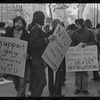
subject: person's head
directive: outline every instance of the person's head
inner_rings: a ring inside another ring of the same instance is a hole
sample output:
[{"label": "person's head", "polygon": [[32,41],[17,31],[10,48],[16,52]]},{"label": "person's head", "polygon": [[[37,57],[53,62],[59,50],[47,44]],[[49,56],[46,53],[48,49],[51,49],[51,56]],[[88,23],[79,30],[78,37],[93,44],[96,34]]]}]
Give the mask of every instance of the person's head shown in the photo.
[{"label": "person's head", "polygon": [[45,25],[44,28],[44,29],[46,33],[49,32],[50,28],[50,26],[49,25]]},{"label": "person's head", "polygon": [[5,34],[5,23],[4,22],[0,22],[0,35]]},{"label": "person's head", "polygon": [[100,23],[97,23],[96,28],[96,29],[100,28]]},{"label": "person's head", "polygon": [[13,19],[13,24],[16,30],[20,30],[26,27],[26,23],[24,18],[20,16],[18,16]]},{"label": "person's head", "polygon": [[33,14],[33,16],[32,25],[39,24],[41,26],[45,25],[44,24],[45,16],[43,12],[41,11],[35,11]]},{"label": "person's head", "polygon": [[83,19],[81,17],[80,19],[76,19],[75,22],[77,26],[78,29],[81,29],[85,27],[85,23]]},{"label": "person's head", "polygon": [[77,28],[75,24],[73,24],[75,23],[71,24],[67,26],[67,30],[76,30]]},{"label": "person's head", "polygon": [[59,22],[60,26],[61,24],[61,23],[59,19],[55,19],[51,21],[52,29],[55,29]]},{"label": "person's head", "polygon": [[92,28],[92,23],[90,19],[86,19],[85,22],[86,27],[88,28]]}]

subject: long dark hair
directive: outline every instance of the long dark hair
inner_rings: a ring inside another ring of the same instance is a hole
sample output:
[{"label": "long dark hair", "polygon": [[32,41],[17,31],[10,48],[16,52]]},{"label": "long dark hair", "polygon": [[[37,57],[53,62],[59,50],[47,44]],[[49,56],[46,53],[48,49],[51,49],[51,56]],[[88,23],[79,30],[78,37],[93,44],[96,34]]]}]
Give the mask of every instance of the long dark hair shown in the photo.
[{"label": "long dark hair", "polygon": [[45,17],[44,13],[41,11],[36,11],[33,13],[33,17],[32,21],[29,25],[28,29],[30,32],[31,29],[36,23],[42,26],[44,25],[44,21]]}]

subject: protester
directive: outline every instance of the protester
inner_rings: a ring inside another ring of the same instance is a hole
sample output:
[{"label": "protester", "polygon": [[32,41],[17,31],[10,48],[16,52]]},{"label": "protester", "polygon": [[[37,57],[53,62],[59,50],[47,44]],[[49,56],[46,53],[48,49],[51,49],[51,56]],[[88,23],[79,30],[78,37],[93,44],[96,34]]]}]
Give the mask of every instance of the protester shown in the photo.
[{"label": "protester", "polygon": [[[56,73],[55,79],[55,83],[54,80],[54,75],[53,70],[48,64],[48,85],[50,96],[57,97],[62,97],[65,95],[62,95],[61,90],[62,74],[62,67],[65,67],[63,66],[65,62],[64,63],[64,59]],[[58,23],[61,25],[61,24],[60,20],[56,19],[54,19],[53,21],[52,19],[51,26],[52,24],[52,29],[48,34],[48,35],[52,35]],[[64,81],[65,81],[65,80],[64,79]]]},{"label": "protester", "polygon": [[99,58],[100,52],[100,23],[97,23],[96,28],[96,33],[98,45],[97,44],[98,48],[98,60],[100,60],[100,56]]},{"label": "protester", "polygon": [[9,33],[10,28],[13,27],[13,20],[8,20],[6,23],[5,28],[7,33],[8,31]]},{"label": "protester", "polygon": [[5,30],[5,22],[0,22],[0,36],[5,36],[6,31]]},{"label": "protester", "polygon": [[47,83],[46,81],[45,68],[45,64],[42,58],[41,57],[46,47],[49,40],[52,40],[52,36],[51,36],[47,38],[45,37],[45,33],[43,32],[42,27],[44,24],[45,15],[44,14],[42,11],[36,11],[35,13],[34,11],[33,18],[31,25],[32,25],[30,33],[29,45],[30,55],[31,59],[32,57],[31,64],[32,64],[31,69],[31,74],[30,81],[31,79],[30,85],[30,89],[31,97],[40,97],[42,94],[43,90]]},{"label": "protester", "polygon": [[[86,27],[92,30],[94,34],[96,40],[97,40],[96,31],[95,32],[92,28],[92,23],[90,19],[86,19],[85,21]],[[91,79],[96,81],[100,79],[100,76],[98,71],[93,71],[93,79]]]},{"label": "protester", "polygon": [[77,26],[73,23],[69,25],[68,25],[66,29],[66,30],[68,33],[70,37],[77,28]]},{"label": "protester", "polygon": [[[20,16],[18,16],[14,18],[13,21],[13,26],[9,31],[9,32],[5,34],[5,37],[9,37],[16,38],[21,40],[28,41],[29,39],[29,35],[27,31],[25,30],[26,24],[25,20],[23,20],[25,19]],[[27,63],[29,62],[26,61],[26,65],[25,70],[24,78],[18,76],[12,75],[12,78],[14,82],[15,88],[17,92],[17,97],[24,97],[25,96],[26,84],[27,69]],[[28,58],[28,55],[23,55],[25,58],[26,59]]]},{"label": "protester", "polygon": [[[1,37],[5,35],[5,23],[4,22],[0,22],[0,35]],[[3,81],[3,79],[5,76],[9,76],[6,74],[2,74],[1,72],[0,77],[0,81]]]},{"label": "protester", "polygon": [[[76,24],[78,29],[74,31],[72,37],[71,36],[72,40],[72,44],[70,45],[75,46],[76,46],[81,43],[82,43],[82,48],[86,47],[88,45],[95,45],[97,43],[95,39],[95,37],[93,31],[92,31],[89,29],[85,27],[85,23],[83,19],[76,19],[75,22]],[[75,87],[76,89],[74,93],[77,94],[81,92],[81,89],[84,94],[88,94],[88,89],[87,91],[88,87],[88,71],[79,71],[81,72],[76,72],[75,79]]]}]

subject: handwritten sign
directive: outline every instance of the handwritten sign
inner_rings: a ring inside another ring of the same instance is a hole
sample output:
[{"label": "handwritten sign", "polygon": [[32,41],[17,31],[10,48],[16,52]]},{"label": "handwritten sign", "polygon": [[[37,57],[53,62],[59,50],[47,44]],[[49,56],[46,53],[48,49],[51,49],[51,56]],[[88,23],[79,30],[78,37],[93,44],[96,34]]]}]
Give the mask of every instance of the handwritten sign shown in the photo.
[{"label": "handwritten sign", "polygon": [[50,41],[47,47],[42,55],[42,57],[47,64],[55,71],[57,71],[57,70],[59,67],[64,57],[66,52],[72,41],[71,40],[69,36],[64,28],[63,26],[62,28],[62,26],[58,24],[54,32],[54,34],[56,37],[57,38],[53,41]]},{"label": "handwritten sign", "polygon": [[66,69],[67,73],[69,70],[69,72],[76,71],[94,71],[98,70],[98,63],[97,50],[97,46],[96,45],[94,46],[88,46],[84,48],[80,49],[79,49],[76,47],[69,47],[68,51],[67,52],[65,57],[66,59]]},{"label": "handwritten sign", "polygon": [[27,49],[27,42],[22,40],[11,38],[0,37],[0,73],[4,73],[16,75],[22,77],[24,77],[25,65],[26,59],[25,61],[24,55],[26,55]]}]

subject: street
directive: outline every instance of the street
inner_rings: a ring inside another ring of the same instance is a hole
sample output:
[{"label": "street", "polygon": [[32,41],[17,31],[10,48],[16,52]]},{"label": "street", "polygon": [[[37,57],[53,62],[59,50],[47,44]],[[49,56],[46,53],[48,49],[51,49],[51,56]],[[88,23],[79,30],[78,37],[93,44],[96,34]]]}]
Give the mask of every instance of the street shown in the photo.
[{"label": "street", "polygon": [[[95,81],[91,80],[93,77],[93,73],[92,72],[88,72],[89,77],[88,78],[88,88],[89,94],[88,95],[82,94],[84,93],[74,94],[75,86],[75,73],[73,72],[71,73],[66,73],[66,80],[65,84],[67,85],[63,86],[62,87],[62,94],[64,94],[66,98],[67,97],[99,97],[100,95],[100,79],[99,81]],[[0,85],[0,97],[16,97],[17,92],[16,91],[14,88],[14,85],[12,81],[11,83],[3,84],[5,85]],[[42,97],[49,97],[48,86],[48,82],[47,80],[47,84],[45,88],[44,89],[43,94],[42,92]],[[29,86],[29,84],[27,84],[26,90],[26,94],[27,94]],[[48,72],[46,68],[46,74],[47,76],[47,72]],[[48,77],[47,78],[48,80]]]}]

